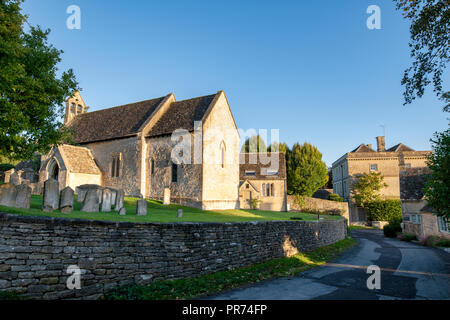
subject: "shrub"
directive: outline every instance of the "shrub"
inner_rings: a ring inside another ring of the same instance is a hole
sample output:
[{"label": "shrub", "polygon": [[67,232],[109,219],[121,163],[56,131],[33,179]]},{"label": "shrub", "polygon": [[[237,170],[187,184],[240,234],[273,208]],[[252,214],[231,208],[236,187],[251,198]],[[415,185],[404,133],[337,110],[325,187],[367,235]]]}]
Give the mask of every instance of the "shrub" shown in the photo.
[{"label": "shrub", "polygon": [[25,300],[25,298],[24,297],[12,292],[10,292],[0,291],[0,301],[9,300]]},{"label": "shrub", "polygon": [[439,247],[445,247],[450,248],[450,239],[446,239],[444,238],[442,239],[441,239],[436,242],[436,246]]},{"label": "shrub", "polygon": [[388,224],[389,225],[384,226],[383,231],[385,236],[388,237],[393,238],[397,236],[397,234],[402,232],[402,229],[399,221],[397,220],[398,221],[393,220],[393,221]]},{"label": "shrub", "polygon": [[401,201],[397,200],[377,200],[367,203],[368,217],[369,221],[400,221],[399,224],[402,220],[401,211]]},{"label": "shrub", "polygon": [[261,203],[262,201],[258,199],[252,199],[250,200],[253,211],[254,209],[255,211],[258,207],[260,202]]},{"label": "shrub", "polygon": [[0,165],[0,172],[4,172],[9,170],[15,168],[15,166],[11,164],[7,163],[3,163],[1,164]]},{"label": "shrub", "polygon": [[432,247],[450,247],[450,239],[440,237],[436,236],[429,236],[425,238],[420,242],[420,243],[425,246]]},{"label": "shrub", "polygon": [[329,194],[329,198],[328,199],[332,201],[343,202],[344,202],[344,199],[337,194]]},{"label": "shrub", "polygon": [[413,240],[417,240],[417,238],[415,234],[411,233],[405,233],[400,236],[400,240],[409,242]]}]

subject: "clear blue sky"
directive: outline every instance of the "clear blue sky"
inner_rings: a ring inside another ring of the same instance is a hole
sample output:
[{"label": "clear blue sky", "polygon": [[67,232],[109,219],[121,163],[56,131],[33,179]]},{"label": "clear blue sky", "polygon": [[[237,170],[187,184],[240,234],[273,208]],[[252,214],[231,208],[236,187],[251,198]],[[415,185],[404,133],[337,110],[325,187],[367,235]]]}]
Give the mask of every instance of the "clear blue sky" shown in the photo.
[{"label": "clear blue sky", "polygon": [[[61,69],[73,68],[82,88],[82,95],[91,111],[161,96],[174,92],[178,100],[214,93],[219,90],[225,90],[238,127],[244,129],[253,128],[280,129],[280,140],[290,144],[308,141],[318,147],[328,165],[361,143],[371,143],[376,146],[375,136],[384,134],[380,124],[386,125],[386,142],[388,146],[401,142],[417,150],[430,149],[429,139],[435,131],[442,131],[448,127],[447,114],[442,112],[442,103],[429,91],[425,97],[406,107],[402,105],[402,87],[400,83],[404,69],[409,66],[409,25],[395,9],[392,0],[248,1],[168,1],[45,0],[26,0],[23,9],[30,17],[29,23],[51,29],[50,42],[64,51]],[[81,30],[66,29],[66,8],[73,3],[81,8]],[[367,7],[374,4],[381,8],[382,30],[368,30],[366,26]]]}]

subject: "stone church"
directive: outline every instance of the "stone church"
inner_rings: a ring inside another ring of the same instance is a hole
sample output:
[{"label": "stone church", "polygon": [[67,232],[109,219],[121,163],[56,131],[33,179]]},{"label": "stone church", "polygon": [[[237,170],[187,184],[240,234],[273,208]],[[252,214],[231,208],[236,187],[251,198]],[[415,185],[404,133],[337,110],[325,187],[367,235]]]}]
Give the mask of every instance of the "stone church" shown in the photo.
[{"label": "stone church", "polygon": [[[239,208],[239,149],[240,137],[224,91],[220,91],[215,94],[186,100],[178,101],[173,94],[158,98],[92,112],[86,112],[86,105],[78,91],[66,103],[65,125],[74,132],[71,144],[63,144],[53,148],[47,155],[42,156],[39,177],[40,183],[52,177],[58,180],[60,189],[69,186],[73,189],[84,184],[95,184],[124,190],[127,196],[143,196],[147,198],[163,200],[165,188],[169,188],[172,202],[208,210]],[[179,140],[173,138],[173,131],[183,129],[190,142],[191,159],[197,159],[188,163],[175,163],[172,159],[172,152]]]}]

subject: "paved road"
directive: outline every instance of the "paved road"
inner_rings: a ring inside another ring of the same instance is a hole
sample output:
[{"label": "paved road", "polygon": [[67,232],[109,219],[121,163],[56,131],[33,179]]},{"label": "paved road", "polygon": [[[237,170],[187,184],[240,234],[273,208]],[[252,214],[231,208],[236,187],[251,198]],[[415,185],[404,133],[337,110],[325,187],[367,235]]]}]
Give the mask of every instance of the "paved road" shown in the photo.
[{"label": "paved road", "polygon": [[[308,300],[315,299],[361,299],[365,300],[400,299],[450,299],[450,254],[438,249],[427,248],[413,243],[403,242],[396,239],[385,238],[381,231],[369,230],[352,231],[352,235],[357,241],[357,246],[348,251],[332,263],[310,270],[293,277],[264,281],[257,284],[227,292],[208,298],[212,299],[235,300],[245,299],[254,300],[265,299],[277,300],[304,299]],[[368,265],[378,265],[381,269],[381,289],[369,290],[366,285],[369,275],[366,271]]]}]

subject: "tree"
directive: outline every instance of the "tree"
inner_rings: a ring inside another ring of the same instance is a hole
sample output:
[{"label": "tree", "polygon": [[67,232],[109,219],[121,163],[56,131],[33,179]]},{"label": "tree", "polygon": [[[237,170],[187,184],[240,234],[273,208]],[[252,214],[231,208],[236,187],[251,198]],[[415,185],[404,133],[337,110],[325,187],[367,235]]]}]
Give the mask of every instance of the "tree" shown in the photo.
[{"label": "tree", "polygon": [[380,200],[379,191],[384,188],[388,186],[384,181],[384,177],[378,172],[372,172],[368,173],[365,173],[361,175],[356,183],[351,186],[351,191],[352,197],[356,204],[361,207],[365,208],[371,202]]},{"label": "tree", "polygon": [[326,165],[322,160],[322,155],[315,146],[308,143],[302,145],[295,143],[287,160],[287,180],[288,192],[291,194],[295,194],[303,196],[311,196],[321,187],[327,183],[327,169]]},{"label": "tree", "polygon": [[279,143],[275,142],[276,143],[272,143],[267,149],[267,152],[278,152],[287,154],[290,152],[289,148],[287,144],[282,142],[283,143]]},{"label": "tree", "polygon": [[427,164],[431,171],[431,174],[423,190],[429,205],[437,210],[437,214],[450,220],[450,196],[449,198],[450,190],[450,128],[441,133],[435,133],[435,140],[431,139],[433,152],[428,157]]},{"label": "tree", "polygon": [[23,28],[28,18],[21,13],[20,5],[24,0],[1,0],[0,5],[0,155],[13,160],[24,159],[31,159],[36,151],[44,153],[60,141],[68,138],[68,130],[62,127],[61,118],[64,102],[78,87],[75,77],[71,69],[58,75],[57,65],[61,60],[62,51],[58,50],[48,43],[49,30],[43,30],[39,27],[30,26],[30,30],[26,33]]},{"label": "tree", "polygon": [[397,9],[403,12],[404,17],[411,20],[410,32],[411,36],[410,47],[413,60],[412,66],[405,71],[402,83],[405,87],[404,98],[405,100],[404,105],[409,104],[417,97],[422,97],[427,86],[433,82],[434,91],[446,105],[443,107],[444,111],[450,112],[450,92],[442,89],[442,76],[449,59],[450,27],[450,8],[448,0],[394,0],[397,5]]},{"label": "tree", "polygon": [[242,154],[243,153],[247,153],[251,152],[252,153],[256,153],[265,152],[267,149],[266,144],[263,138],[258,135],[249,138],[245,141],[241,149]]}]

